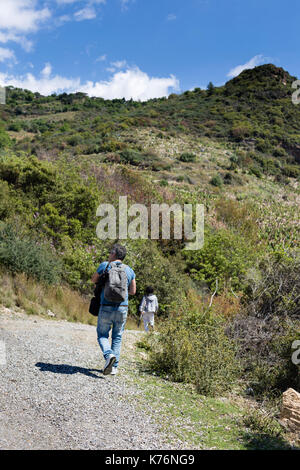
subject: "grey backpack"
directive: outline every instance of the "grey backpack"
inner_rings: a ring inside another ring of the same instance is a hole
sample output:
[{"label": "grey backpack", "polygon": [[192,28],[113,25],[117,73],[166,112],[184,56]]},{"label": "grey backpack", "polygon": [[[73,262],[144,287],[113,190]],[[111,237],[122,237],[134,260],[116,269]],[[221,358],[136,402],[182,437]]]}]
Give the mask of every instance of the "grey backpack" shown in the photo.
[{"label": "grey backpack", "polygon": [[111,263],[111,268],[108,272],[108,278],[105,284],[104,291],[104,296],[106,300],[111,302],[120,303],[126,300],[128,291],[128,281],[126,271],[125,272],[126,265],[122,264]]}]

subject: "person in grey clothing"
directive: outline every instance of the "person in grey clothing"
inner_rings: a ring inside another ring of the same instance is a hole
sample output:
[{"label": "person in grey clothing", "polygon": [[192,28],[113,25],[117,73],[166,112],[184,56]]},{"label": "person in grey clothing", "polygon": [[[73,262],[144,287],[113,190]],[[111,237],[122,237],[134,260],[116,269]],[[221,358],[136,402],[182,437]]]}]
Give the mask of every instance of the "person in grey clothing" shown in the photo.
[{"label": "person in grey clothing", "polygon": [[149,325],[153,330],[154,328],[154,315],[157,313],[158,309],[158,301],[157,297],[154,293],[154,290],[152,286],[148,286],[140,304],[139,309],[142,319],[143,317],[144,327],[145,331],[148,332],[149,330]]}]

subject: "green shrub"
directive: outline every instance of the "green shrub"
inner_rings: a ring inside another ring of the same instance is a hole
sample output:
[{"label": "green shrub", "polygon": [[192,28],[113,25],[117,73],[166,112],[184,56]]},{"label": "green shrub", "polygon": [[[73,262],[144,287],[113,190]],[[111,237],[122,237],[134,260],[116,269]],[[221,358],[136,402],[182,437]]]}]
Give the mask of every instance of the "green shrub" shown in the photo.
[{"label": "green shrub", "polygon": [[159,333],[151,337],[149,341],[151,346],[149,358],[149,364],[151,369],[163,375],[167,375],[173,380],[182,382],[193,383],[199,393],[212,396],[220,394],[231,389],[237,377],[239,367],[235,357],[235,347],[232,341],[227,338],[224,331],[224,320],[217,316],[211,311],[203,311],[203,306],[195,294],[190,292],[184,304],[174,306],[173,312],[162,325]]},{"label": "green shrub", "polygon": [[267,139],[263,139],[259,138],[256,142],[256,149],[261,152],[263,153],[267,153],[272,152],[273,149],[271,144],[270,143]]},{"label": "green shrub", "polygon": [[138,279],[137,286],[137,294],[130,299],[131,311],[134,315],[137,313],[139,302],[145,292],[146,287],[150,284],[153,286],[156,294],[160,300],[159,311],[158,316],[163,317],[167,316],[173,301],[180,303],[187,290],[191,285],[190,279],[184,272],[184,263],[180,256],[175,260],[164,255],[162,251],[156,243],[150,240],[128,240],[126,243],[128,253],[125,260],[134,270]]},{"label": "green shrub", "polygon": [[[126,147],[127,145],[123,142],[116,140],[109,140],[111,141],[104,142],[100,145],[99,150],[103,152],[115,152],[121,150],[123,150],[124,154],[124,159],[126,162]],[[127,162],[131,163],[130,161]]]},{"label": "green shrub", "polygon": [[281,147],[278,147],[274,149],[273,154],[276,157],[286,157],[287,155],[287,154],[286,150]]},{"label": "green shrub", "polygon": [[262,177],[262,173],[258,167],[256,166],[251,166],[249,169],[249,173],[254,175],[258,178],[261,178]]},{"label": "green shrub", "polygon": [[64,271],[63,276],[65,280],[69,285],[78,290],[85,293],[90,292],[91,288],[90,280],[93,274],[98,266],[95,264],[95,260],[94,253],[86,246],[76,245],[75,243],[71,243],[69,247],[65,248],[63,253]]},{"label": "green shrub", "polygon": [[16,122],[13,122],[9,125],[8,130],[17,132],[21,131],[22,127],[20,122],[18,121],[14,121]]},{"label": "green shrub", "polygon": [[210,181],[210,184],[217,187],[221,187],[223,184],[223,180],[220,175],[218,175],[214,176]]},{"label": "green shrub", "polygon": [[295,165],[284,165],[284,166],[282,169],[282,174],[285,176],[289,177],[298,178],[300,175],[300,169]]},{"label": "green shrub", "polygon": [[185,181],[185,179],[184,175],[179,175],[176,179],[177,182],[181,182]]},{"label": "green shrub", "polygon": [[43,245],[39,245],[38,242],[29,238],[19,236],[13,228],[8,225],[1,226],[0,235],[0,263],[7,267],[12,273],[22,272],[40,281],[43,281],[49,284],[57,283],[60,279],[61,273],[61,264],[49,248]]},{"label": "green shrub", "polygon": [[196,156],[195,154],[186,152],[186,153],[181,154],[179,158],[180,161],[185,162],[195,162],[196,158]]},{"label": "green shrub", "polygon": [[67,138],[67,143],[73,147],[74,147],[81,143],[82,139],[83,138],[79,135],[81,134],[75,134]]},{"label": "green shrub", "polygon": [[11,146],[11,140],[8,134],[5,132],[3,124],[0,121],[0,149],[6,148]]},{"label": "green shrub", "polygon": [[284,438],[284,431],[278,420],[267,412],[259,409],[253,409],[248,411],[242,416],[241,423],[242,427],[247,427],[247,432],[243,438],[247,443],[247,448],[258,450],[273,450],[286,449],[290,448],[289,444]]},{"label": "green shrub", "polygon": [[233,125],[233,126],[230,131],[233,138],[238,141],[242,140],[246,137],[248,137],[252,134],[253,130],[251,124],[250,124],[246,122],[238,122]]},{"label": "green shrub", "polygon": [[121,161],[122,161],[125,163],[129,163],[132,165],[137,166],[144,162],[145,158],[142,154],[137,151],[130,149],[124,149],[120,154]]},{"label": "green shrub", "polygon": [[234,289],[239,290],[245,287],[243,276],[257,255],[247,240],[243,236],[221,228],[218,232],[206,230],[204,238],[204,245],[202,249],[193,251],[189,251],[184,253],[187,265],[187,269],[193,279],[197,282],[205,281],[210,288],[214,289],[218,278],[219,290],[221,290],[229,283]]}]

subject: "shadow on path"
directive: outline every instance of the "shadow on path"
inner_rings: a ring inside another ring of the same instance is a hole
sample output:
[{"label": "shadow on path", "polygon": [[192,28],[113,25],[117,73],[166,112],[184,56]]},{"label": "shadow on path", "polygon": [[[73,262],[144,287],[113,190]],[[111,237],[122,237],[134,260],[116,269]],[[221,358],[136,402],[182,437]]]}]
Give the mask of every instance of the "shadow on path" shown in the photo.
[{"label": "shadow on path", "polygon": [[102,373],[102,370],[95,369],[91,369],[65,364],[54,364],[38,362],[35,366],[40,368],[40,371],[45,372],[50,372],[64,374],[72,374],[81,373],[90,377],[96,378],[99,379],[103,379],[103,377],[101,376],[96,375],[92,372],[98,372]]}]

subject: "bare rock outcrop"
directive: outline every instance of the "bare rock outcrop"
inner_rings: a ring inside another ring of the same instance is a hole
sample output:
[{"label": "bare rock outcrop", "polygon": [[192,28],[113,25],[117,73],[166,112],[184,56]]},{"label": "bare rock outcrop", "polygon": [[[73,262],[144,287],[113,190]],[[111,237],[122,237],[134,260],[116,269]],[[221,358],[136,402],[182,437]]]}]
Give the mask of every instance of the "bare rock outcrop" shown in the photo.
[{"label": "bare rock outcrop", "polygon": [[282,406],[280,418],[281,423],[290,430],[295,432],[300,431],[300,393],[291,388],[290,388],[284,392],[282,398]]}]

